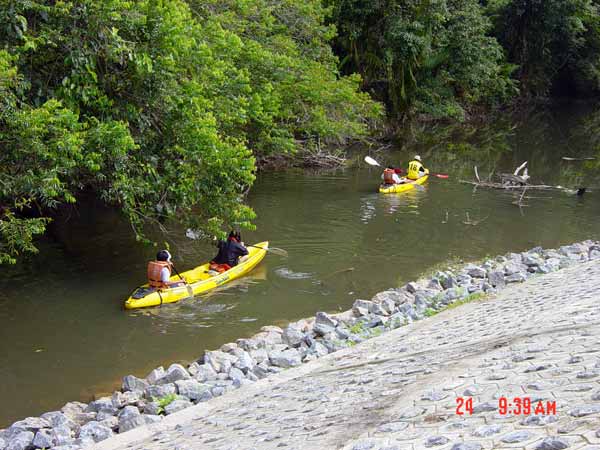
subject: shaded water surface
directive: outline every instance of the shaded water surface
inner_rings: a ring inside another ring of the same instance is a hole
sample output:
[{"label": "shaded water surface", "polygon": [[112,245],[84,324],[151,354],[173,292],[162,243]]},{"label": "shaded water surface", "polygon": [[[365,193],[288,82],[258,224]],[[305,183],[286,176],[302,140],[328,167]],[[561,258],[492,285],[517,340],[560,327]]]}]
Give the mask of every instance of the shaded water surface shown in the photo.
[{"label": "shaded water surface", "polygon": [[[250,276],[212,294],[176,304],[142,311],[125,312],[121,305],[132,289],[144,280],[146,260],[156,251],[137,245],[128,227],[113,211],[90,205],[57,220],[53,239],[41,244],[41,254],[31,261],[9,270],[0,282],[0,353],[3,359],[0,368],[0,426],[27,415],[33,415],[59,408],[68,400],[89,400],[93,394],[109,393],[127,373],[144,376],[154,367],[176,361],[189,361],[222,344],[255,333],[264,324],[281,324],[314,314],[317,310],[334,311],[348,309],[356,298],[369,298],[379,291],[414,279],[433,266],[455,259],[470,260],[536,246],[553,247],[583,239],[599,238],[600,191],[580,198],[560,192],[533,192],[522,210],[513,204],[516,194],[478,189],[456,182],[460,177],[472,177],[472,164],[479,164],[481,172],[510,170],[529,158],[531,175],[541,177],[545,183],[581,183],[580,166],[560,163],[560,155],[572,154],[573,146],[552,132],[535,135],[527,125],[476,145],[445,136],[440,143],[419,150],[435,171],[449,171],[449,180],[431,178],[422,190],[384,196],[376,193],[380,172],[365,166],[327,173],[309,174],[294,171],[260,174],[248,200],[258,214],[257,231],[244,234],[246,243],[267,240],[289,252],[288,260],[270,254]],[[173,249],[180,272],[212,257],[213,248],[181,238]],[[373,154],[385,162],[407,162],[407,154]]]}]

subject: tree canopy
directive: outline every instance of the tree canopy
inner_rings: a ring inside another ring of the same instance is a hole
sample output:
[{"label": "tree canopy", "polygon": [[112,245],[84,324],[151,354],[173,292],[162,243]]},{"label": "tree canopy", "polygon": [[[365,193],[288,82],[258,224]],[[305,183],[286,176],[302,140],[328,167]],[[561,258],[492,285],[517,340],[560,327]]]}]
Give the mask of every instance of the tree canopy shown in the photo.
[{"label": "tree canopy", "polygon": [[243,203],[243,195],[254,182],[255,157],[273,152],[288,153],[315,143],[342,143],[366,134],[370,122],[380,118],[381,109],[367,94],[359,93],[359,76],[339,77],[336,61],[327,43],[334,29],[324,24],[325,11],[317,0],[297,6],[243,1],[186,3],[178,0],[102,1],[84,0],[62,1],[10,0],[0,3],[0,139],[3,148],[0,157],[0,262],[14,262],[17,255],[35,250],[33,236],[43,233],[54,207],[75,202],[84,191],[119,207],[141,240],[145,223],[162,224],[173,217],[206,235],[220,235],[224,226],[252,227],[253,211]]}]

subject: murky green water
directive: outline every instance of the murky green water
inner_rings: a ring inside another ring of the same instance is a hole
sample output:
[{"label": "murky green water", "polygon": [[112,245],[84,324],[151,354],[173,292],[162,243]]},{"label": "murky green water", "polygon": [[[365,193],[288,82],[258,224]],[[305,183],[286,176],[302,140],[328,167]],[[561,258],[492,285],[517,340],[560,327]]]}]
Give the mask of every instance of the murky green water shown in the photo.
[{"label": "murky green water", "polygon": [[[113,211],[97,206],[84,207],[57,221],[54,238],[42,244],[40,257],[7,272],[0,283],[0,353],[3,359],[0,368],[0,426],[19,418],[58,408],[68,400],[89,400],[92,395],[110,392],[127,373],[144,376],[155,366],[176,361],[187,361],[236,338],[251,335],[265,324],[278,324],[314,314],[318,310],[334,311],[347,309],[356,298],[368,298],[382,289],[409,281],[434,265],[456,258],[469,260],[539,245],[550,247],[588,238],[600,239],[600,189],[580,198],[560,192],[531,192],[522,209],[514,205],[515,194],[479,189],[457,182],[461,178],[472,178],[472,165],[477,164],[481,174],[511,170],[528,158],[532,179],[543,183],[592,186],[595,172],[579,163],[561,163],[560,156],[589,154],[587,138],[575,135],[577,123],[569,109],[559,116],[546,115],[513,127],[513,122],[498,124],[496,128],[464,134],[437,129],[418,144],[404,144],[408,152],[419,151],[433,171],[450,173],[449,180],[431,178],[423,190],[385,196],[376,193],[380,172],[367,166],[312,175],[295,171],[261,174],[248,200],[258,214],[257,231],[244,236],[246,243],[265,240],[290,252],[287,260],[270,254],[250,276],[212,294],[190,301],[144,311],[125,312],[121,304],[135,286],[144,281],[146,260],[156,251],[136,244],[127,225]],[[212,257],[213,249],[181,238],[174,251],[180,272]],[[385,162],[407,162],[405,152],[371,154]]]}]

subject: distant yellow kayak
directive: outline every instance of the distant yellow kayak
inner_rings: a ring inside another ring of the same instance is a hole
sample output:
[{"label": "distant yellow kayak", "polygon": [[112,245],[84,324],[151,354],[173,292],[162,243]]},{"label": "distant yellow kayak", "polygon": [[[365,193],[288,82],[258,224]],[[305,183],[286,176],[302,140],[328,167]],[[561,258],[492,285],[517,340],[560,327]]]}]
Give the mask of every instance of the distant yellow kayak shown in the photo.
[{"label": "distant yellow kayak", "polygon": [[[248,247],[248,259],[227,271],[216,275],[211,275],[208,273],[209,267],[209,262],[195,268],[181,273],[182,277],[187,281],[187,283],[167,289],[158,290],[146,284],[137,288],[125,302],[125,309],[131,309],[158,306],[164,303],[172,303],[196,295],[206,292],[223,285],[248,273],[261,262],[266,254],[268,247],[268,240]],[[169,280],[173,282],[181,280],[177,275],[173,275]]]},{"label": "distant yellow kayak", "polygon": [[415,185],[421,185],[427,181],[428,177],[429,171],[427,170],[425,175],[420,178],[416,180],[412,180],[404,183],[387,185],[381,184],[379,188],[379,193],[398,193],[414,189]]}]

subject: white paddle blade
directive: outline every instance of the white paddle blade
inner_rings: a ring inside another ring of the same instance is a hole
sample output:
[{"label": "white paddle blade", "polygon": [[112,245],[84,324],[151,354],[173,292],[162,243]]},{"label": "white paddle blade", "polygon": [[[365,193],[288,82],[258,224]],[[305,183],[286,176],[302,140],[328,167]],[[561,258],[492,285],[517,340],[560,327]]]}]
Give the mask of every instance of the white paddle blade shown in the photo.
[{"label": "white paddle blade", "polygon": [[374,166],[380,166],[380,164],[375,160],[369,156],[365,156],[364,161],[368,164]]}]

